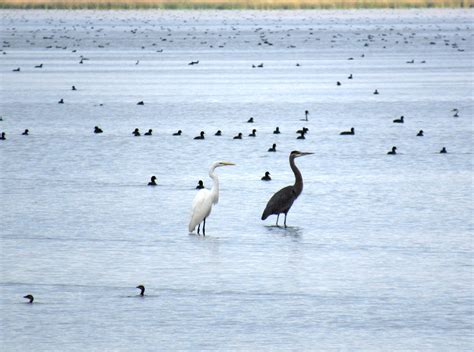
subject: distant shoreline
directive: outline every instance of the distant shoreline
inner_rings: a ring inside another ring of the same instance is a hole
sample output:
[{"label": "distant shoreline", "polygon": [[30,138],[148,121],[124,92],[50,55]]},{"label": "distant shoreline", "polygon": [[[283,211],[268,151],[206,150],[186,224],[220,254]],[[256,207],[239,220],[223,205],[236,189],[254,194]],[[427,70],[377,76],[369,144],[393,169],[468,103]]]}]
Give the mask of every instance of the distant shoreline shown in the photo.
[{"label": "distant shoreline", "polygon": [[218,9],[222,10],[243,9],[255,10],[288,9],[343,9],[400,8],[470,8],[474,7],[474,0],[253,0],[140,0],[29,0],[0,0],[0,8],[5,9],[171,9]]}]

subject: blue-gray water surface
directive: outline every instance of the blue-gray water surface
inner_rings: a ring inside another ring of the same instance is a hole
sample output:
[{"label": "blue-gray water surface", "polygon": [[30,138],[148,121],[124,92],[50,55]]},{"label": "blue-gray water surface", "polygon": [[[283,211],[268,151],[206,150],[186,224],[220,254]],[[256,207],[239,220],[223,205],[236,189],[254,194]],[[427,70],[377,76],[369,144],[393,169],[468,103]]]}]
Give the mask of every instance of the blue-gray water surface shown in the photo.
[{"label": "blue-gray water surface", "polygon": [[[0,349],[4,351],[151,351],[193,350],[248,351],[380,350],[467,351],[473,349],[473,169],[472,10],[438,10],[276,11],[0,11],[2,49],[0,57],[0,132],[6,132],[6,140],[0,140]],[[220,198],[206,224],[207,236],[189,235],[187,228],[196,184],[201,178],[209,189],[208,167],[216,160],[232,161],[238,165],[219,169]],[[288,228],[275,227],[275,217],[262,221],[261,214],[273,192],[295,181],[287,159],[292,149],[316,153],[296,160],[304,179],[304,190],[288,214]],[[153,130],[153,136],[133,137],[133,129]],[[307,127],[306,140],[297,140],[296,129]],[[339,132],[355,127],[354,136],[339,136]],[[158,187],[146,186],[151,176],[156,175]],[[265,171],[270,171],[273,181],[260,181]],[[145,297],[139,297],[138,284],[146,285]],[[36,297],[32,305],[23,296],[30,293]],[[104,134],[93,134],[94,125],[102,127]],[[192,139],[205,130],[206,140]],[[385,154],[396,145],[398,155]],[[391,122],[403,115],[405,124]],[[246,137],[255,127],[258,137]],[[277,153],[266,152],[276,142]],[[231,138],[241,131],[243,140]],[[277,125],[282,134],[272,134]],[[171,135],[181,128],[182,136]]]}]

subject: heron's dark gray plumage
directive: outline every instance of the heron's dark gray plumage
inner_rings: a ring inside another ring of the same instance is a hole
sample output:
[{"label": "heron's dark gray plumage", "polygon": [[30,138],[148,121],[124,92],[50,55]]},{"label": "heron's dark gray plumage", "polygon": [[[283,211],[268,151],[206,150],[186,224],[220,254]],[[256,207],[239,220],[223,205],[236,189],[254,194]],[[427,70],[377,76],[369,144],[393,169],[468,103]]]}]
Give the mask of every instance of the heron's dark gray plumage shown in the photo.
[{"label": "heron's dark gray plumage", "polygon": [[278,226],[279,215],[283,213],[285,215],[284,224],[286,228],[286,222],[287,214],[294,202],[302,192],[303,188],[303,179],[301,173],[295,163],[295,158],[306,155],[314,154],[307,152],[292,151],[290,154],[289,159],[290,166],[295,176],[295,181],[294,185],[285,187],[280,190],[273,195],[268,202],[261,218],[263,221],[271,215],[277,215],[277,220],[276,225]]}]

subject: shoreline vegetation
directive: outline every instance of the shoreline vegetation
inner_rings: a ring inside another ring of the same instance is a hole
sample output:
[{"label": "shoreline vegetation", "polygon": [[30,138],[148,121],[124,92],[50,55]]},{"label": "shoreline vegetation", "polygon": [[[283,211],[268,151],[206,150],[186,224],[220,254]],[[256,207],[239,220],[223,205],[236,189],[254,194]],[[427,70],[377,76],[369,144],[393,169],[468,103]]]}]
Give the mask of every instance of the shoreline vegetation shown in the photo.
[{"label": "shoreline vegetation", "polygon": [[0,0],[0,8],[5,9],[119,9],[219,9],[223,10],[240,9],[253,9],[257,10],[272,9],[354,9],[363,8],[367,9],[374,8],[470,8],[474,7],[474,0]]}]

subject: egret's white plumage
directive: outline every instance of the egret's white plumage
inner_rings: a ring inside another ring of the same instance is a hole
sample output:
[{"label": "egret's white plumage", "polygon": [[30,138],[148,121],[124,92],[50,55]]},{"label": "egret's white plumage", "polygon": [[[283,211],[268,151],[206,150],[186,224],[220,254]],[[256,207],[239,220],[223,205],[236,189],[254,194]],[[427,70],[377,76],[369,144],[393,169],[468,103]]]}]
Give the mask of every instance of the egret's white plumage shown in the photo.
[{"label": "egret's white plumage", "polygon": [[213,181],[213,185],[211,190],[205,189],[201,189],[196,195],[193,201],[192,206],[192,214],[188,229],[191,233],[198,225],[198,235],[201,222],[203,222],[203,235],[205,235],[205,222],[206,218],[210,215],[212,209],[212,205],[218,203],[219,197],[219,181],[215,170],[217,167],[224,166],[235,165],[235,164],[228,162],[219,161],[212,164],[209,171],[209,176]]}]

